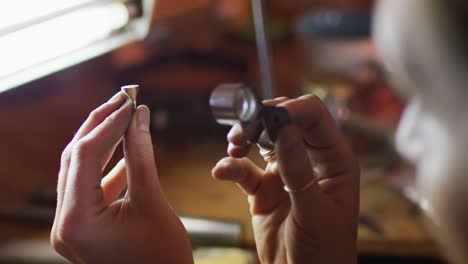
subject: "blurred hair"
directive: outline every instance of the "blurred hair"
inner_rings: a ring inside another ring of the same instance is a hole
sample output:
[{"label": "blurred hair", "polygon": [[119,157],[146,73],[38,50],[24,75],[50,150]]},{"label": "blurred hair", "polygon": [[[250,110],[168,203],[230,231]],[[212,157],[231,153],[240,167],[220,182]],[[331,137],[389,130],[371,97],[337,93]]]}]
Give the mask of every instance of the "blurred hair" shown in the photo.
[{"label": "blurred hair", "polygon": [[[433,67],[424,65],[432,70],[428,74],[433,76],[438,71],[437,79],[441,77],[447,82],[446,87],[434,87],[439,90],[444,90],[449,97],[454,100],[459,100],[452,104],[440,101],[441,107],[454,110],[453,114],[458,114],[455,118],[459,123],[464,123],[465,116],[460,114],[460,110],[468,110],[466,102],[468,95],[468,0],[421,0],[428,8],[429,12],[423,14],[427,16],[424,20],[430,28],[430,37],[422,41],[432,41],[438,44],[426,46],[434,48],[430,52],[439,53],[439,56],[434,56],[430,62],[438,64]],[[432,193],[437,209],[437,220],[432,229],[440,238],[449,258],[457,263],[468,263],[468,204],[466,198],[466,194],[468,190],[468,166],[465,161],[465,142],[458,142],[459,157],[453,157],[461,160],[452,161],[450,171],[446,171],[446,175],[439,175],[446,178],[445,183],[438,186],[436,193]],[[467,135],[466,126],[463,126],[459,135]],[[460,141],[468,141],[461,136]],[[454,167],[461,166],[459,169]],[[456,175],[447,175],[454,173]]]},{"label": "blurred hair", "polygon": [[[438,90],[438,95],[443,94],[441,99],[444,104],[450,103],[453,105],[460,105],[455,103],[464,103],[468,94],[468,57],[468,0],[421,0],[427,9],[424,13],[427,17],[421,21],[425,21],[430,32],[423,41],[433,43],[419,43],[426,45],[432,53],[422,53],[431,58],[427,61],[430,65],[425,65],[424,68],[429,71],[423,76],[427,77],[431,81],[435,80],[431,78],[440,78],[439,82],[430,88]],[[424,82],[424,78],[417,78],[418,83]],[[407,57],[415,57],[407,53]],[[468,106],[463,109],[468,111]],[[413,32],[413,34],[418,34],[418,32]],[[442,100],[442,97],[446,99],[446,101]],[[462,109],[455,109],[457,111]]]},{"label": "blurred hair", "polygon": [[461,59],[468,64],[468,28],[467,30],[468,22],[468,1],[464,0],[437,0],[434,2],[437,2],[445,20],[446,26],[448,26],[446,29],[450,35],[447,40],[449,47],[453,49],[454,54],[457,58]]},{"label": "blurred hair", "polygon": [[[462,102],[466,101],[468,94],[468,59],[468,0],[433,0],[426,3],[434,5],[431,8],[435,16],[428,19],[439,19],[431,25],[435,26],[433,34],[441,45],[439,50],[443,55],[448,57],[441,63],[447,63],[440,68],[447,75],[447,79],[452,79],[453,82],[447,87],[438,87],[441,88],[449,88],[452,98],[457,98]],[[454,172],[458,175],[449,175],[448,181],[440,188],[439,193],[435,195],[440,203],[438,214],[440,214],[438,225],[433,229],[442,241],[442,245],[446,248],[447,256],[456,263],[468,263],[468,251],[466,250],[468,246],[468,205],[466,201],[466,193],[468,189],[468,175],[467,166],[464,166],[465,171],[460,171]],[[457,112],[462,109],[457,108],[457,104],[443,106],[450,108],[454,108]],[[462,163],[465,158],[459,157],[462,159],[453,163]],[[459,148],[463,148],[463,142],[460,142]],[[456,118],[465,118],[463,115]]]}]

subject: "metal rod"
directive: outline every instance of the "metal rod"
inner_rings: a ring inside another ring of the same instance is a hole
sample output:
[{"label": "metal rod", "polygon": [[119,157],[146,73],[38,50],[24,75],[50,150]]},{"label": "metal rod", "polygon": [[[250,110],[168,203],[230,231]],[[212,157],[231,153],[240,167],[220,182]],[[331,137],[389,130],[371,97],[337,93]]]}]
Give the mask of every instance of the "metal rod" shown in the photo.
[{"label": "metal rod", "polygon": [[256,40],[260,65],[261,76],[262,80],[262,87],[263,99],[269,99],[273,98],[274,94],[274,84],[272,74],[272,57],[270,43],[268,38],[267,21],[265,16],[264,7],[264,0],[252,0],[252,9],[255,28]]}]

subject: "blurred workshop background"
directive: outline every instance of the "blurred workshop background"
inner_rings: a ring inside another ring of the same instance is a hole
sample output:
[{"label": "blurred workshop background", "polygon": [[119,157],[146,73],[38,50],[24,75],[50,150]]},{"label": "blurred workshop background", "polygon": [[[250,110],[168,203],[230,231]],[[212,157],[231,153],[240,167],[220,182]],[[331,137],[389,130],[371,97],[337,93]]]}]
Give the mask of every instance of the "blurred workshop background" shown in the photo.
[{"label": "blurred workshop background", "polygon": [[[122,85],[137,83],[142,87],[138,102],[150,106],[152,113],[152,131],[161,183],[170,201],[183,218],[192,239],[197,263],[256,263],[255,247],[246,197],[235,185],[213,181],[210,171],[215,162],[225,156],[227,128],[215,123],[208,104],[209,92],[220,83],[241,82],[260,88],[260,74],[252,20],[250,0],[159,0],[147,5],[148,1],[124,0],[107,1],[124,5],[125,11],[115,7],[115,21],[110,21],[111,29],[103,32],[122,33],[113,44],[91,54],[85,51],[66,57],[74,52],[58,45],[40,47],[41,39],[69,39],[68,48],[80,42],[89,31],[79,29],[86,26],[99,29],[104,20],[91,18],[77,20],[62,32],[30,32],[30,38],[18,38],[13,53],[6,51],[13,29],[17,30],[43,23],[42,19],[56,11],[66,15],[86,6],[102,4],[100,0],[44,1],[22,0],[4,4],[13,6],[0,11],[0,170],[0,263],[66,263],[49,247],[48,236],[55,209],[55,188],[61,152],[90,111],[111,97]],[[392,91],[370,38],[373,0],[267,0],[266,4],[273,55],[276,96],[298,96],[304,94],[315,94],[325,102],[350,141],[359,158],[362,170],[361,205],[358,245],[360,263],[444,263],[437,246],[424,225],[424,217],[412,171],[395,153],[392,137],[404,103]],[[129,23],[133,20],[137,23],[148,23],[132,33]],[[34,55],[62,49],[63,53],[51,53],[50,57],[38,58]],[[261,165],[263,160],[253,153],[251,158]],[[113,164],[121,158],[121,154],[112,159]],[[44,12],[40,17],[33,12]]]}]

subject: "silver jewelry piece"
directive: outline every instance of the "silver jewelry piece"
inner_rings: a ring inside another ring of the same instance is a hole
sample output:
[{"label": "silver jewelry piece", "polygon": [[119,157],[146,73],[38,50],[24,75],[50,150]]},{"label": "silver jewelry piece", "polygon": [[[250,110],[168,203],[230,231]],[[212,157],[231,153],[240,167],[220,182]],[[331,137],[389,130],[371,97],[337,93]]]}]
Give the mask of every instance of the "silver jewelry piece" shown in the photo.
[{"label": "silver jewelry piece", "polygon": [[291,193],[298,193],[306,191],[306,190],[318,182],[317,181],[314,177],[313,179],[308,182],[307,184],[302,187],[295,189],[290,188],[290,187],[285,184],[284,187],[283,187],[286,192]]},{"label": "silver jewelry piece", "polygon": [[140,86],[138,85],[127,85],[122,87],[121,86],[121,91],[125,93],[130,100],[132,101],[133,105],[133,109],[135,110],[137,105],[136,101]]},{"label": "silver jewelry piece", "polygon": [[263,158],[266,162],[269,162],[275,159],[276,157],[276,152],[274,148],[265,148],[258,144],[259,149],[259,153]]}]

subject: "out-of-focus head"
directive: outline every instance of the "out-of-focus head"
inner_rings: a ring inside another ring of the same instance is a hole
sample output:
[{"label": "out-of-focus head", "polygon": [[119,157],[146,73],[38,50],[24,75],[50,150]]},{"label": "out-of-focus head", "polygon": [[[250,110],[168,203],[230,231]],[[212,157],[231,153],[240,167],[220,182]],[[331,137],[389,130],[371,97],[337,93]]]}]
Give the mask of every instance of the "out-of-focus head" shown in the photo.
[{"label": "out-of-focus head", "polygon": [[468,33],[464,26],[468,17],[468,0],[382,0],[378,3],[375,13],[374,38],[387,69],[396,86],[407,99],[407,106],[397,131],[396,144],[402,155],[416,165],[419,182],[428,201],[430,212],[436,227],[436,233],[441,237],[448,249],[450,257],[457,262],[467,263],[468,259],[468,201],[468,159]]}]

